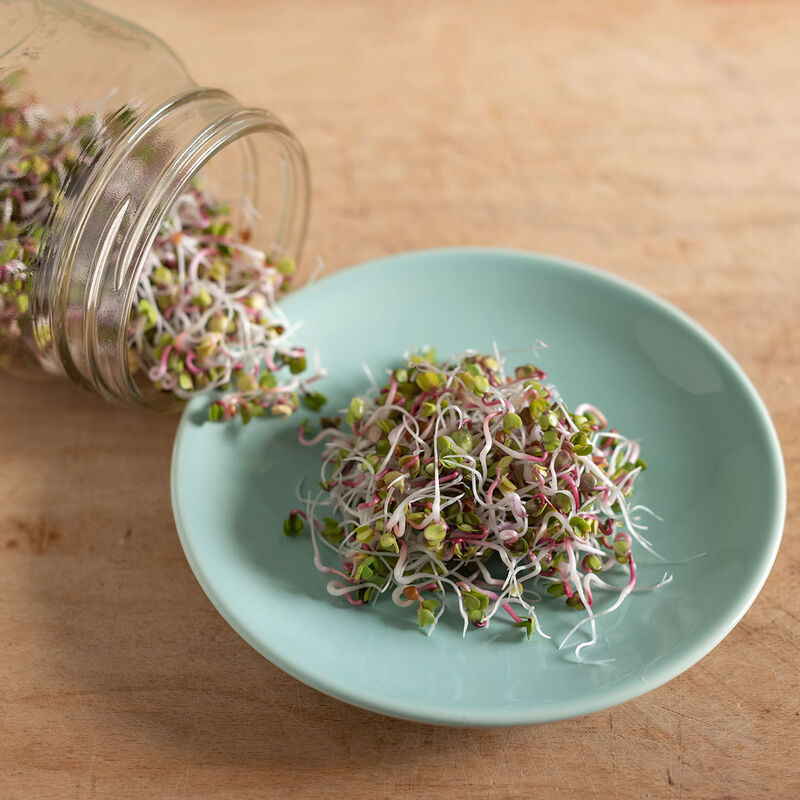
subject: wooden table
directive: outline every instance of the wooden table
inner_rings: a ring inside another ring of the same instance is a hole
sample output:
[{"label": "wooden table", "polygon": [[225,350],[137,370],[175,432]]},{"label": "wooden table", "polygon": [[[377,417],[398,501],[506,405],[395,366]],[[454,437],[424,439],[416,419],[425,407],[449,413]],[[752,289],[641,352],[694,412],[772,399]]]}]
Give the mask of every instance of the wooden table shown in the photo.
[{"label": "wooden table", "polygon": [[[220,86],[283,117],[307,147],[314,177],[314,205],[304,273],[320,255],[331,271],[391,251],[451,244],[495,244],[553,252],[592,263],[646,286],[681,307],[719,338],[750,374],[774,417],[786,454],[790,486],[800,478],[800,267],[800,5],[789,1],[560,2],[386,2],[141,0],[138,4],[104,0],[102,6],[130,17],[168,40],[201,83]],[[213,610],[184,561],[169,509],[169,460],[176,420],[116,409],[67,384],[26,382],[3,376],[0,399],[0,577],[0,799],[15,798],[498,798],[800,798],[800,545],[795,536],[800,510],[794,493],[784,542],[771,577],[748,615],[715,651],[670,684],[615,709],[559,724],[502,730],[460,730],[390,720],[328,698],[283,674],[246,645]]]}]

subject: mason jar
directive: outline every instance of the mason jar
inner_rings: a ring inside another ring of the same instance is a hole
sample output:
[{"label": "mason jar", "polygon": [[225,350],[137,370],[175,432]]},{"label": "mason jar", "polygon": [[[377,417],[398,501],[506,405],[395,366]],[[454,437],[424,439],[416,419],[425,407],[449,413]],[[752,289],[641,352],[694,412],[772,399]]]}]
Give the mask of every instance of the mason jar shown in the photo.
[{"label": "mason jar", "polygon": [[[159,389],[130,359],[127,343],[132,305],[143,266],[163,220],[191,183],[201,177],[204,190],[228,208],[233,225],[246,231],[252,246],[298,258],[303,243],[309,206],[309,174],[303,149],[289,129],[268,110],[245,107],[224,90],[196,86],[175,54],[158,38],[135,25],[74,0],[6,0],[0,3],[0,216],[0,369],[55,372],[114,401],[162,408],[175,403],[174,395]],[[50,121],[43,135],[42,118]]]}]

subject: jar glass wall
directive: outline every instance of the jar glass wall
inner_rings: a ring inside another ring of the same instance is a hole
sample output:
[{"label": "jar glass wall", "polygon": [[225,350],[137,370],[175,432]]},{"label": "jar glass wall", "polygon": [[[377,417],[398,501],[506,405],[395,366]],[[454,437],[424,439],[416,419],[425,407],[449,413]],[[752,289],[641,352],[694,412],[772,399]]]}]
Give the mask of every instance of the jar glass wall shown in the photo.
[{"label": "jar glass wall", "polygon": [[[166,45],[142,29],[86,5],[68,0],[14,0],[0,5],[0,367],[62,373],[113,400],[156,406],[169,405],[175,398],[131,350],[132,308],[141,295],[140,274],[151,267],[154,249],[175,259],[169,248],[177,233],[164,222],[171,220],[207,234],[232,229],[255,250],[297,258],[302,245],[308,212],[308,171],[302,148],[288,129],[268,111],[245,108],[224,91],[198,88]],[[192,251],[187,251],[187,270],[193,262]]]}]

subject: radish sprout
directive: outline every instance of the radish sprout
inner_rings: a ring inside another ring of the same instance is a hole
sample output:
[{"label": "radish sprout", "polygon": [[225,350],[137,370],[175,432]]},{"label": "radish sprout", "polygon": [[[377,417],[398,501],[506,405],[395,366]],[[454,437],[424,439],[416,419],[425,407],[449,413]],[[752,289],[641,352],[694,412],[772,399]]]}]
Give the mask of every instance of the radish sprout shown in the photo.
[{"label": "radish sprout", "polygon": [[[639,444],[607,426],[606,418],[596,407],[582,403],[571,413],[542,370],[530,364],[518,367],[507,377],[502,358],[470,352],[440,363],[433,351],[407,356],[404,366],[391,372],[375,398],[353,397],[341,427],[337,420],[323,420],[323,430],[308,440],[301,425],[300,438],[309,445],[325,440],[319,493],[305,497],[305,510],[292,511],[283,528],[290,537],[310,528],[317,568],[331,576],[327,591],[356,605],[372,604],[385,593],[399,606],[415,607],[418,625],[432,633],[449,602],[459,611],[464,627],[487,627],[499,611],[530,637],[541,628],[536,610],[547,594],[584,614],[561,645],[588,627],[590,636],[576,646],[576,656],[596,639],[595,619],[618,608],[636,586],[636,570],[631,543],[645,544],[628,504],[637,478],[646,466],[639,456]],[[597,591],[617,593],[616,601],[607,611],[594,611]],[[624,585],[607,579],[618,570],[628,575]]]}]

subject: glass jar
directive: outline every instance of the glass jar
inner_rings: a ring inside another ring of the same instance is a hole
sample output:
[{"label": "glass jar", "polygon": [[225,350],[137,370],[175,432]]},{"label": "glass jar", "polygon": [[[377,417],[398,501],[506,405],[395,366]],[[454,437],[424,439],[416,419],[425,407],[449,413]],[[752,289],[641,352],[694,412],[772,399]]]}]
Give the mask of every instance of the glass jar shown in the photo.
[{"label": "glass jar", "polygon": [[[309,179],[305,154],[293,134],[269,111],[244,107],[226,92],[195,85],[174,53],[160,40],[134,25],[74,0],[9,0],[0,3],[0,104],[2,108],[0,148],[0,368],[60,373],[114,401],[158,407],[174,404],[175,397],[159,388],[131,363],[127,343],[131,310],[143,266],[163,220],[190,183],[201,176],[204,191],[229,209],[233,225],[247,229],[251,245],[297,258],[304,240],[309,201]],[[50,120],[43,135],[41,119]]]}]

